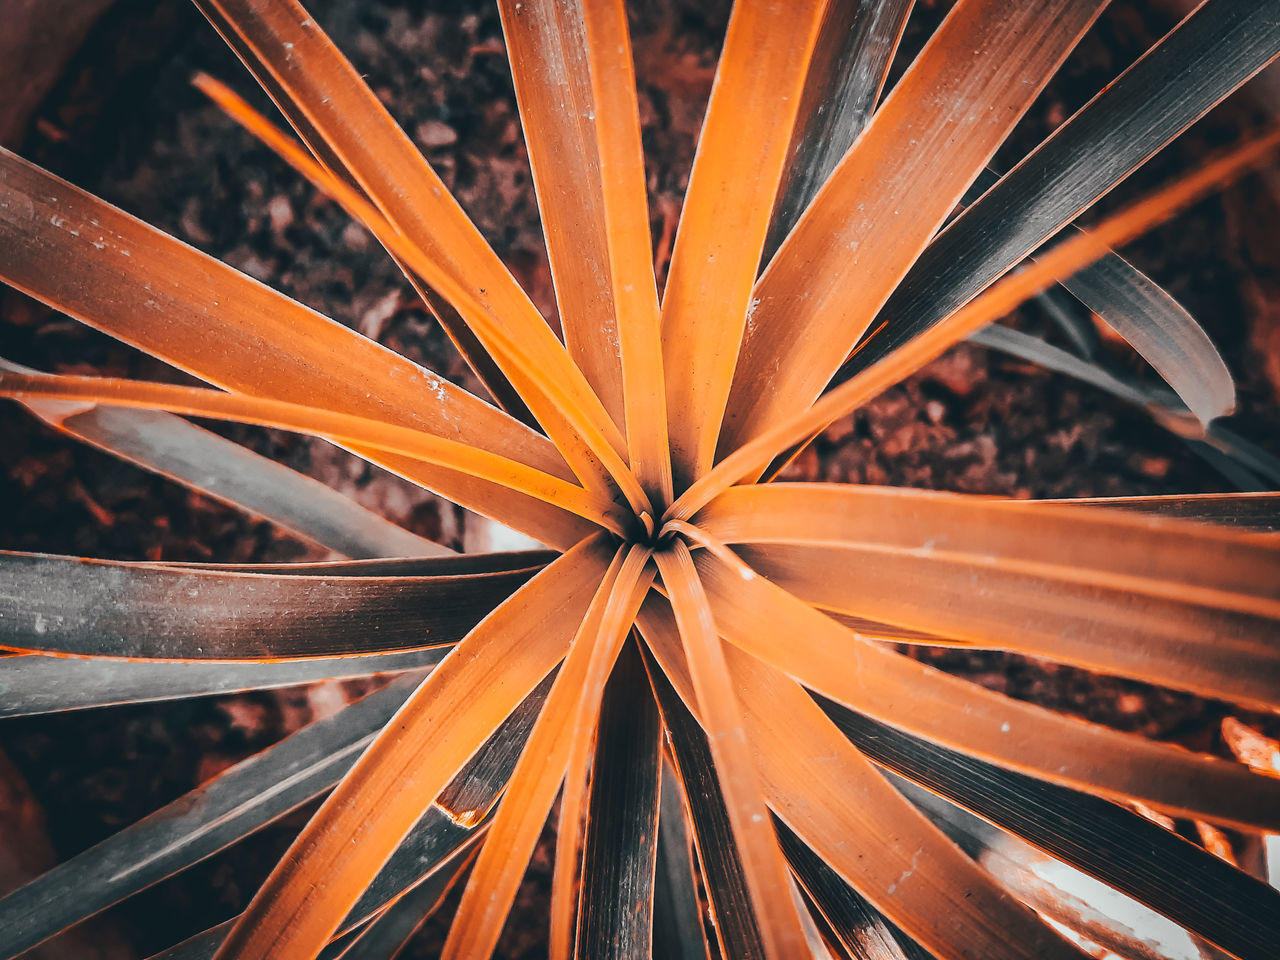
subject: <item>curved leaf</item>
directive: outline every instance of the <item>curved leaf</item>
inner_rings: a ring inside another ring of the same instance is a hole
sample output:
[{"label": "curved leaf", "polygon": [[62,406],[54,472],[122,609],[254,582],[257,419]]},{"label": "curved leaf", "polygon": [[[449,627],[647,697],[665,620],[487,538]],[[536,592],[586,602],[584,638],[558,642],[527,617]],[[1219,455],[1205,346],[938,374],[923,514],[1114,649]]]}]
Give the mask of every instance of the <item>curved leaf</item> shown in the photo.
[{"label": "curved leaf", "polygon": [[439,646],[456,642],[538,571],[513,554],[515,567],[505,572],[434,576],[386,577],[297,576],[217,571],[28,554],[0,553],[0,648],[55,655],[170,660],[270,660],[345,656]]},{"label": "curved leaf", "polygon": [[[996,185],[950,224],[921,256],[877,315],[879,327],[853,361],[856,371],[867,368],[916,335],[943,319],[1020,261],[1280,53],[1280,18],[1272,0],[1208,0],[1055,132]],[[1219,391],[1190,390],[1197,412],[1209,416],[1224,401]]]},{"label": "curved leaf", "polygon": [[1280,892],[1140,815],[1111,802],[1011,771],[917,738],[827,700],[819,699],[819,705],[862,752],[879,764],[1007,830],[1082,871],[1118,889],[1238,957],[1266,960],[1280,936]]},{"label": "curved leaf", "polygon": [[445,658],[369,748],[304,829],[219,949],[219,958],[271,957],[284,950],[313,957],[329,940],[338,924],[423,812],[465,762],[562,657],[607,563],[603,544],[597,536],[565,554],[494,611]]},{"label": "curved leaf", "polygon": [[1062,280],[1061,284],[1126,340],[1164,378],[1203,424],[1234,410],[1235,392],[1232,378],[1216,348],[1194,318],[1165,291],[1117,254],[1106,255],[1089,267]]},{"label": "curved leaf", "polygon": [[[96,328],[214,384],[260,397],[303,401],[421,429],[511,457],[567,479],[573,474],[551,444],[528,428],[430,372],[11,154],[0,148],[0,279]],[[375,455],[371,459],[468,507],[493,516],[496,487],[463,474],[391,456]],[[517,516],[507,506],[503,520],[544,541],[566,548],[565,512],[524,501]],[[148,271],[148,285],[129,281],[142,266]]]},{"label": "curved leaf", "polygon": [[[1164,378],[1203,424],[1232,410],[1235,402],[1234,382],[1216,347],[1193,317],[1166,291],[1117,253],[1110,252],[1088,267],[1058,281],[1061,285],[1123,338]],[[1059,323],[1087,360],[1092,360],[1098,333],[1088,318],[1077,323],[1059,299],[1066,295],[1049,290],[1037,297],[1053,319]],[[988,168],[975,184],[982,194],[1001,179]],[[835,379],[842,379],[865,362],[861,356],[846,363]],[[978,331],[969,339],[981,342],[986,331]]]},{"label": "curved leaf", "polygon": [[1151,741],[1063,715],[997,694],[861,639],[738,562],[731,564],[704,551],[695,558],[723,636],[749,653],[795,677],[811,689],[894,726],[960,751],[1043,779],[1111,797],[1138,800],[1152,807],[1248,829],[1274,830],[1280,826],[1280,781],[1254,774],[1239,765]]},{"label": "curved leaf", "polygon": [[447,654],[447,647],[412,652],[326,659],[295,660],[271,663],[137,661],[66,658],[35,655],[0,657],[0,717],[23,716],[117,705],[170,700],[293,686],[329,680],[391,674],[431,667]]},{"label": "curved leaf", "polygon": [[268,520],[289,531],[348,557],[447,556],[449,549],[400,527],[323,484],[170,413],[105,406],[55,410],[56,402],[30,401],[25,405],[43,421],[66,434],[232,506]]},{"label": "curved leaf", "polygon": [[762,259],[766,265],[871,117],[914,0],[830,0],[807,73],[795,125]]},{"label": "curved leaf", "polygon": [[841,162],[762,275],[752,296],[759,302],[745,331],[718,448],[721,457],[810,404],[819,394],[962,195],[1103,7],[1103,0],[963,0],[955,6]]}]

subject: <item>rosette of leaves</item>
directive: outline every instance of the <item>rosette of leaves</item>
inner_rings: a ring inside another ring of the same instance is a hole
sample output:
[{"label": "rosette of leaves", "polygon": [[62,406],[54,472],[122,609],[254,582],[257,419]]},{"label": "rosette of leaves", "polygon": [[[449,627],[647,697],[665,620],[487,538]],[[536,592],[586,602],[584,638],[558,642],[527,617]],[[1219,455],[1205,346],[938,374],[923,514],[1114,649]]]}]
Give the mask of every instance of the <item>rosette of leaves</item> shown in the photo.
[{"label": "rosette of leaves", "polygon": [[[0,567],[0,668],[9,715],[266,687],[330,677],[398,674],[391,684],[294,735],[0,900],[0,939],[10,956],[215,851],[320,793],[329,794],[242,915],[167,952],[167,957],[391,957],[453,882],[466,880],[443,955],[488,956],[549,813],[560,796],[549,929],[553,957],[708,957],[796,957],[1079,958],[1063,927],[1135,956],[1165,949],[1027,876],[1036,856],[1127,893],[1142,918],[1165,918],[1222,952],[1262,960],[1280,941],[1280,893],[1133,811],[1133,805],[1246,832],[1280,832],[1280,782],[1237,765],[1058,714],[944,674],[900,652],[901,643],[1010,650],[1267,710],[1280,708],[1280,554],[1272,495],[1043,504],[890,488],[767,482],[818,431],[1053,283],[1063,281],[1135,343],[1202,423],[1232,407],[1230,378],[1196,324],[1111,250],[1262,158],[1278,137],[1264,134],[1045,252],[1043,243],[1280,51],[1280,12],[1272,0],[1208,0],[1005,176],[966,198],[996,149],[1104,6],[1102,0],[960,0],[886,98],[880,89],[911,3],[738,2],[730,19],[664,290],[657,296],[627,14],[615,0],[500,3],[563,328],[559,339],[384,108],[301,6],[291,0],[196,0],[295,129],[287,136],[210,78],[201,87],[385,244],[495,399],[497,407],[7,153],[0,154],[0,273],[12,286],[212,384],[207,388],[47,374],[6,363],[0,389],[58,428],[269,518],[355,560],[288,566],[127,563],[8,553]],[[304,478],[195,427],[186,416],[236,420],[321,436],[549,546],[540,552],[453,557]]]}]

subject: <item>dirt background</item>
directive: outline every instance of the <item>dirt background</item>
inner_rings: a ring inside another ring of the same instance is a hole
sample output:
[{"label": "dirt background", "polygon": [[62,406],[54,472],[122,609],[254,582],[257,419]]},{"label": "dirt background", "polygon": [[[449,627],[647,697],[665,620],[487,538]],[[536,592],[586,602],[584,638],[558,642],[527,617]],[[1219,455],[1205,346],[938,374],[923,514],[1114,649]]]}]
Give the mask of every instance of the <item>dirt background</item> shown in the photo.
[{"label": "dirt background", "polygon": [[[188,83],[194,71],[205,70],[270,108],[214,32],[188,4],[119,0],[92,29],[36,112],[21,147],[24,156],[473,390],[476,383],[377,243],[206,102]],[[1182,493],[1231,489],[1221,477],[1142,414],[1089,387],[975,347],[961,347],[828,431],[795,465],[789,476],[1037,497]],[[17,852],[0,863],[0,888],[81,851],[302,724],[335,692],[298,690],[0,722],[1,845]],[[325,2],[312,9],[442,175],[547,316],[555,306],[496,10],[484,3]],[[47,431],[12,406],[0,410],[0,548],[130,559],[249,561],[318,558],[323,552],[272,527]],[[1280,396],[1280,174],[1273,168],[1211,198],[1125,251],[1199,318],[1223,352],[1240,390],[1233,428],[1275,454]],[[727,2],[676,4],[645,2],[633,22],[656,240],[674,228],[728,10]],[[143,958],[240,910],[301,822],[304,811],[115,909],[42,956]],[[1224,705],[1010,657],[952,653],[934,659],[989,686],[1127,729],[1220,753]],[[1113,4],[1030,111],[996,161],[1009,166],[1139,55],[1179,18],[1176,1]],[[417,532],[466,549],[482,541],[461,511],[319,441],[221,425],[217,430],[327,482]],[[182,380],[160,364],[14,294],[0,295],[0,356],[51,371]],[[1125,184],[1103,208],[1157,184],[1262,122],[1278,81],[1266,75],[1225,103]],[[503,938],[501,957],[545,956],[544,916],[549,863],[544,843]],[[921,1],[908,27],[892,82],[949,5]],[[433,919],[406,956],[435,956],[444,926]],[[1028,307],[1010,322],[1037,333],[1052,330],[1037,307]],[[1111,345],[1114,362],[1139,378],[1151,375],[1122,345]]]}]

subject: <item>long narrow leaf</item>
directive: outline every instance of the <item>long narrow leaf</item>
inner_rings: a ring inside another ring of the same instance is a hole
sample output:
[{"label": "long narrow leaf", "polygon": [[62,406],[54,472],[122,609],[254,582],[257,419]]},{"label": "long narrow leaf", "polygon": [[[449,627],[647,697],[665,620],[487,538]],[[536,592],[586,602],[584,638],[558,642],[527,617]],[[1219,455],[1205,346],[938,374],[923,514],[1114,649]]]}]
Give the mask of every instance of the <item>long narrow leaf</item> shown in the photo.
[{"label": "long narrow leaf", "polygon": [[1280,620],[1145,594],[1125,587],[1113,588],[1056,577],[1053,570],[1010,570],[973,555],[950,555],[941,551],[926,558],[895,548],[743,546],[741,555],[754,569],[804,601],[826,609],[858,613],[988,649],[1003,649],[1185,690],[1266,710],[1280,708],[1280,652],[1274,639]]},{"label": "long narrow leaf", "polygon": [[[420,681],[407,677],[367,697],[329,719],[313,723],[275,745],[247,759],[146,818],[48,872],[0,901],[0,922],[8,937],[4,945],[14,955],[173,873],[186,868],[250,834],[331,787],[353,766],[360,752],[394,714]],[[425,813],[342,922],[340,933],[350,931],[422,878],[432,875],[444,860],[478,834],[477,825],[505,785],[550,683],[544,681],[462,769],[435,804]],[[475,807],[471,818],[447,811],[449,805]],[[220,939],[210,935],[207,952],[211,955]]]},{"label": "long narrow leaf", "polygon": [[625,425],[617,316],[614,308],[600,166],[597,113],[586,52],[586,28],[580,3],[519,3],[503,0],[499,7],[546,242],[565,343],[573,359],[619,428]]},{"label": "long narrow leaf", "polygon": [[[181,413],[287,429],[328,438],[462,472],[494,484],[510,492],[505,501],[492,505],[497,517],[511,517],[525,495],[587,518],[602,520],[614,510],[601,490],[587,491],[573,483],[525,465],[506,456],[453,440],[386,422],[288,402],[207,389],[110,378],[23,374],[0,371],[0,395],[13,397],[81,401]],[[563,538],[563,529],[555,539]]]},{"label": "long narrow leaf", "polygon": [[1280,935],[1280,892],[1136,813],[1110,802],[1010,771],[919,739],[826,700],[818,700],[823,709],[860,750],[877,763],[1000,826],[1080,870],[1120,890],[1236,956],[1264,960]]},{"label": "long narrow leaf", "polygon": [[630,641],[621,653],[605,691],[601,707],[582,860],[582,876],[576,956],[592,960],[644,960],[657,954],[652,943],[661,763],[660,721],[638,648]]},{"label": "long narrow leaf", "polygon": [[441,960],[489,955],[496,945],[501,928],[562,778],[574,739],[592,736],[604,687],[654,575],[646,548],[636,545],[620,548],[590,607],[519,760],[451,926]]},{"label": "long narrow leaf", "polygon": [[604,546],[594,537],[553,563],[483,621],[425,681],[316,814],[261,889],[218,952],[220,958],[270,957],[284,950],[312,956],[323,947],[342,918],[430,802],[487,737],[563,656],[576,623],[605,569]]},{"label": "long narrow leaf", "polygon": [[[304,401],[422,429],[507,455],[566,479],[573,475],[547,440],[441,378],[11,154],[0,149],[0,278],[55,308],[212,383],[262,397]],[[377,462],[462,504],[492,515],[497,504],[511,501],[489,483],[399,458],[382,456]],[[519,513],[505,506],[505,521],[540,539],[564,547],[564,512],[517,500]],[[144,264],[150,279],[146,287],[127,281]]]},{"label": "long narrow leaf", "polygon": [[[1130,344],[1163,377],[1203,424],[1233,410],[1235,399],[1234,383],[1220,354],[1201,326],[1170,294],[1118,254],[1108,253],[1090,266],[1058,282]],[[1068,323],[1065,328],[1072,339],[1091,345],[1098,338],[1090,320],[1080,324]],[[866,365],[869,356],[858,351],[840,370],[835,379],[846,379],[851,372]],[[1052,290],[1038,296],[1053,318],[1068,316],[1058,305]],[[1000,178],[988,168],[975,184],[982,194],[999,182]],[[980,331],[970,339],[981,340],[984,331]],[[1082,327],[1083,337],[1075,332]]]},{"label": "long narrow leaf", "polygon": [[[499,727],[442,792],[437,802],[428,808],[360,896],[338,928],[338,933],[320,956],[341,952],[337,945],[346,943],[363,925],[420,885],[440,882],[440,870],[471,847],[489,829],[485,815],[505,787],[533,723],[544,702],[552,681],[549,675]],[[182,943],[163,955],[168,960],[207,960],[212,957],[235,922],[234,918]]]},{"label": "long narrow leaf", "polygon": [[[855,360],[859,369],[865,368],[954,311],[1022,259],[1280,53],[1280,19],[1271,0],[1208,0],[1098,95],[941,233],[912,269],[877,317],[880,327]],[[1192,406],[1206,415],[1221,405],[1221,397],[1208,397]]]},{"label": "long narrow leaf", "polygon": [[462,638],[494,608],[537,572],[515,554],[510,572],[414,577],[297,576],[228,572],[28,554],[0,553],[0,648],[66,656],[198,661],[304,659],[379,653],[452,644]]},{"label": "long narrow leaf", "polygon": [[777,959],[797,955],[805,938],[790,898],[778,894],[788,886],[789,875],[768,816],[744,730],[741,710],[708,601],[701,587],[690,551],[682,540],[676,539],[670,551],[657,554],[656,558],[673,610],[694,687],[699,716],[708,734],[708,741],[743,873],[763,941],[765,957]]},{"label": "long narrow leaf", "polygon": [[1075,569],[1087,582],[1124,584],[1135,590],[1208,603],[1219,597],[1225,608],[1275,612],[1274,601],[1280,599],[1280,549],[1254,541],[1239,532],[1152,517],[1091,510],[1074,502],[1017,501],[902,488],[824,484],[772,484],[732,488],[698,514],[698,525],[709,534],[728,543],[782,543],[820,545],[877,545],[915,551],[922,559],[937,554],[967,554]]},{"label": "long narrow leaf", "polygon": [[752,297],[759,301],[746,331],[719,447],[721,456],[814,401],[968,186],[1103,7],[1103,0],[964,0],[956,5],[827,182],[761,278]]},{"label": "long narrow leaf", "polygon": [[0,659],[0,718],[32,715],[117,705],[180,699],[300,685],[332,679],[346,679],[430,668],[447,654],[448,647],[413,652],[268,663],[131,661],[56,658],[44,656],[10,656]]},{"label": "long narrow leaf", "polygon": [[711,467],[734,371],[769,221],[826,0],[783,3],[741,0],[734,5],[700,137],[677,235],[662,307],[662,347],[670,425],[672,469],[680,488]]},{"label": "long narrow leaf", "polygon": [[1125,510],[1265,533],[1273,533],[1280,530],[1280,492],[1262,492],[1260,493],[1178,495],[1098,498],[1064,501],[1047,500],[1043,503],[1073,503],[1107,509]]},{"label": "long narrow leaf", "polygon": [[694,874],[696,867],[677,775],[665,759],[663,764],[654,887],[652,952],[654,956],[669,957],[673,960],[709,960],[710,952],[702,917],[702,909]]},{"label": "long narrow leaf", "polygon": [[1043,853],[907,780],[890,776],[892,784],[958,845],[1018,899],[1062,927],[1066,927],[1096,945],[1126,957],[1136,956],[1158,960],[1202,960],[1204,954],[1187,932],[1148,908]]},{"label": "long narrow leaf", "polygon": [[592,93],[609,276],[618,332],[628,449],[631,465],[653,504],[669,502],[673,496],[658,298],[651,256],[646,180],[635,77],[626,11],[621,0],[587,0],[577,5],[582,19]]},{"label": "long narrow leaf", "polygon": [[742,555],[769,578],[814,605],[951,639],[1010,649],[1258,705],[1280,703],[1280,652],[1272,640],[1280,613],[1280,549],[1240,533],[1118,513],[889,488],[783,484],[732,489],[705,510],[704,529],[713,536],[750,544]]},{"label": "long narrow leaf", "polygon": [[[721,956],[744,960],[762,960],[764,951],[742,865],[738,857],[726,806],[720,791],[713,760],[707,738],[650,652],[646,654],[646,662],[653,690],[661,712],[667,742],[684,797],[686,819],[692,829],[701,874],[712,913]],[[651,652],[657,627],[647,608],[641,615],[639,625]],[[670,623],[670,635],[675,638],[674,656],[681,657],[673,619]]]},{"label": "long narrow leaf", "polygon": [[[1181,398],[1153,385],[1142,384],[1107,368],[1095,361],[1085,359],[1034,336],[996,323],[970,334],[969,341],[1029,361],[1090,384],[1144,409],[1156,423],[1183,439],[1192,450],[1242,490],[1264,490],[1268,485],[1258,478],[1265,475],[1273,483],[1280,483],[1280,464],[1273,463],[1274,458],[1215,421],[1206,427],[1193,421]],[[1194,386],[1199,383],[1209,360],[1206,356],[1203,362],[1193,362],[1180,369],[1175,382],[1184,378]]]},{"label": "long narrow leaf", "polygon": [[743,649],[795,677],[811,689],[892,725],[964,752],[1043,779],[1111,797],[1136,799],[1150,806],[1247,829],[1273,829],[1280,825],[1280,781],[1255,775],[1240,766],[1092,724],[1000,695],[863,640],[739,563],[732,565],[704,550],[696,559],[722,634]]},{"label": "long narrow leaf", "polygon": [[1141,407],[1147,407],[1149,395],[1136,385],[1128,383],[1096,364],[1026,333],[998,324],[993,324],[973,333],[969,338],[970,342],[1007,353],[1070,376],[1104,390],[1123,400]]},{"label": "long narrow leaf", "polygon": [[[24,406],[54,429],[237,508],[269,520],[283,528],[348,557],[435,556],[452,553],[448,548],[416,535],[392,523],[322,483],[174,415],[162,412],[31,400]],[[0,360],[0,369],[32,374],[36,371]]]},{"label": "long narrow leaf", "polygon": [[1090,267],[1064,279],[1061,284],[1114,329],[1158,371],[1203,424],[1232,411],[1235,405],[1234,383],[1219,352],[1196,321],[1169,294],[1117,254],[1102,257]]},{"label": "long narrow leaf", "polygon": [[[218,948],[234,925],[237,918],[233,918],[199,933],[149,958],[149,960],[212,960]],[[452,884],[455,878],[452,869],[458,857],[465,862],[474,837],[466,836],[460,841],[451,845],[446,841],[448,852],[438,857],[426,876],[415,875],[414,884],[407,889],[397,888],[402,897],[408,896],[423,887],[437,889]],[[358,925],[352,927],[329,942],[317,955],[317,960],[340,960],[343,954],[373,922],[385,914],[396,901],[388,906],[384,904],[377,912],[363,914]],[[456,834],[460,829],[450,821],[433,821],[432,826],[441,833]],[[424,820],[431,815],[430,809]]]},{"label": "long narrow leaf", "polygon": [[787,154],[788,160],[772,217],[763,260],[767,263],[871,117],[914,0],[830,0],[806,78],[796,124]]}]

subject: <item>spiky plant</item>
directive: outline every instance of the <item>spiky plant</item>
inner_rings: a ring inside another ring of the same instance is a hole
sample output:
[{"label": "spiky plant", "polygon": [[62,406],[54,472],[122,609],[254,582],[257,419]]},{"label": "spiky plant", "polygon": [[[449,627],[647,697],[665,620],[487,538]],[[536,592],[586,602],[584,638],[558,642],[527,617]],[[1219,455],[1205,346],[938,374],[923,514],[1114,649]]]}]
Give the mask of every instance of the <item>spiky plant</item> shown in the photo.
[{"label": "spiky plant", "polygon": [[[0,938],[11,955],[220,848],[325,789],[333,789],[241,917],[168,952],[169,957],[389,956],[453,881],[470,870],[444,956],[489,955],[556,795],[561,797],[550,922],[553,957],[706,957],[698,889],[705,891],[722,956],[1046,958],[1082,956],[1037,911],[1123,950],[1160,950],[1020,875],[1029,845],[1125,893],[1235,957],[1265,959],[1280,941],[1280,894],[1131,810],[1127,803],[1245,831],[1280,831],[1280,783],[1237,765],[1060,715],[944,674],[900,653],[895,642],[1007,649],[1272,711],[1280,707],[1280,545],[1272,535],[1158,516],[1168,513],[1269,524],[1275,498],[1144,501],[1141,512],[860,486],[766,483],[812,435],[1055,281],[1064,281],[1134,340],[1203,421],[1231,406],[1230,383],[1196,325],[1111,250],[1257,161],[1280,137],[1261,136],[1044,253],[1030,253],[1280,51],[1280,13],[1273,0],[1209,0],[979,199],[964,194],[1105,3],[1099,0],[960,0],[884,102],[875,104],[910,2],[738,2],[731,17],[661,303],[656,291],[627,16],[617,0],[502,2],[501,12],[565,336],[560,341],[355,71],[293,0],[195,0],[294,125],[298,143],[207,77],[201,87],[380,238],[504,411],[9,154],[0,154],[0,274],[16,288],[222,389],[43,374],[6,364],[0,389],[58,428],[276,520],[349,557],[410,557],[262,568],[5,555],[0,605],[7,713],[35,712],[380,673],[404,675],[328,720],[315,723],[0,901]],[[232,419],[326,437],[445,497],[534,537],[554,552],[452,557],[314,484],[174,416]],[[681,861],[686,821],[698,856]]]}]

